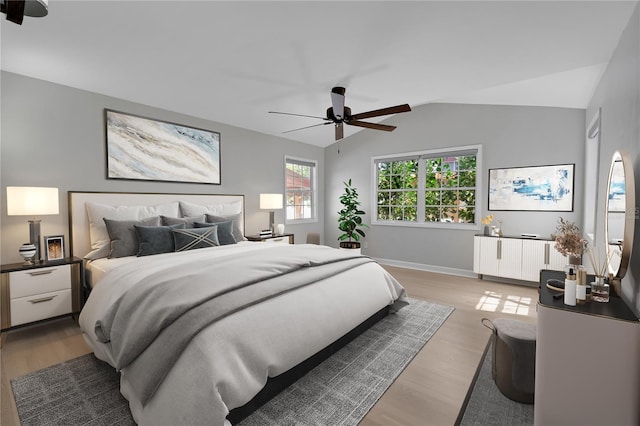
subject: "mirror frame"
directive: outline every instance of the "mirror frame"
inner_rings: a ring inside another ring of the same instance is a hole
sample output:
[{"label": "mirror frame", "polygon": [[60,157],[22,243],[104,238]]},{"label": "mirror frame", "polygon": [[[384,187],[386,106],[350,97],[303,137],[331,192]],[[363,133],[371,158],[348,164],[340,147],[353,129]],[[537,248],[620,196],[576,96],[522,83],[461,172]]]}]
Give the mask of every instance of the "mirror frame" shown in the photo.
[{"label": "mirror frame", "polygon": [[609,237],[609,195],[614,165],[618,161],[622,162],[625,184],[625,205],[623,239],[621,246],[621,257],[619,267],[614,271],[610,264],[608,268],[615,279],[621,280],[626,274],[631,256],[633,245],[635,221],[635,185],[633,165],[629,156],[626,152],[616,151],[613,155],[610,167],[605,196],[605,234],[604,232],[607,254],[610,250]]}]

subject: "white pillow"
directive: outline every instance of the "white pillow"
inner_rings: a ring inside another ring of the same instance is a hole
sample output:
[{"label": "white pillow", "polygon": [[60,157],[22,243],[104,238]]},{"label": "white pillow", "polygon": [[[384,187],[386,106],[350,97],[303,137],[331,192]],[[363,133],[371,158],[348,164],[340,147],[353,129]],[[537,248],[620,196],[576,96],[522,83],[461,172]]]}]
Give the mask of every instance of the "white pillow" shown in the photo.
[{"label": "white pillow", "polygon": [[196,216],[208,213],[216,215],[230,215],[242,213],[242,201],[238,201],[236,202],[212,205],[200,205],[184,201],[180,201],[180,208],[183,217]]},{"label": "white pillow", "polygon": [[86,259],[94,260],[99,258],[108,257],[110,249],[110,240],[104,220],[104,218],[115,220],[138,220],[161,215],[175,217],[179,217],[179,203],[175,202],[154,206],[115,206],[92,202],[87,202],[85,205],[87,212],[89,223],[90,238],[92,251],[85,256]]}]

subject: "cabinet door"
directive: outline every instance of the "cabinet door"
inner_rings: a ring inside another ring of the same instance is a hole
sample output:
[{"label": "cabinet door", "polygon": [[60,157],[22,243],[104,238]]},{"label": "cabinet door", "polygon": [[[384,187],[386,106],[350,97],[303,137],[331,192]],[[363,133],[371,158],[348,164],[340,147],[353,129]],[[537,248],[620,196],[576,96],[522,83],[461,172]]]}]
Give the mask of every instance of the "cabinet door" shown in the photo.
[{"label": "cabinet door", "polygon": [[479,273],[488,275],[497,276],[498,274],[498,243],[499,239],[494,237],[478,237],[480,240],[480,252]]},{"label": "cabinet door", "polygon": [[474,236],[474,252],[473,269],[474,273],[478,274],[482,274],[480,266],[481,260],[481,242],[483,237],[479,236]]},{"label": "cabinet door", "polygon": [[568,258],[558,252],[555,248],[555,242],[548,242],[549,246],[549,262],[546,268],[547,269],[563,271],[565,266],[568,264]]},{"label": "cabinet door", "polygon": [[532,240],[522,240],[522,280],[539,282],[540,276],[539,274],[541,269],[548,269],[547,264],[550,249],[548,241]]},{"label": "cabinet door", "polygon": [[522,273],[522,240],[513,238],[500,238],[498,241],[500,258],[498,262],[498,275],[502,277],[518,279],[521,279]]}]

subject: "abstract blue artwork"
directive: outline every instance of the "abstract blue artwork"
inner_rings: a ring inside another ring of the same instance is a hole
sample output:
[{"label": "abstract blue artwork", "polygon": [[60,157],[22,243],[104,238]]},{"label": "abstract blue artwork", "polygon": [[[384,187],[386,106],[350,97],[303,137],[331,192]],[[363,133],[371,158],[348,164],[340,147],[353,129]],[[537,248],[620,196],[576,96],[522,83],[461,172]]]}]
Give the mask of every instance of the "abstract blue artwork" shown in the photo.
[{"label": "abstract blue artwork", "polygon": [[107,178],[194,183],[221,184],[220,151],[220,133],[180,125],[117,112],[105,109],[106,115],[107,172]]},{"label": "abstract blue artwork", "polygon": [[564,164],[562,165],[539,166],[493,169],[489,169],[489,210],[502,211],[562,211],[566,212],[573,211],[574,185],[574,164]]}]

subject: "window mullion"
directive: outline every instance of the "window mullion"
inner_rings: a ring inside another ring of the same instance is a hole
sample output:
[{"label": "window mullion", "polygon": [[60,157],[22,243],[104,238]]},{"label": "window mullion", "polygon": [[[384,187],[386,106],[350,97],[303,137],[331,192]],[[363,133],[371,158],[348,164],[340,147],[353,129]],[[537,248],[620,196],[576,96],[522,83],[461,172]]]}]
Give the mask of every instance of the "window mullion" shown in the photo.
[{"label": "window mullion", "polygon": [[426,180],[426,158],[420,158],[418,162],[418,185],[417,208],[417,222],[421,223],[425,222],[425,202]]}]

